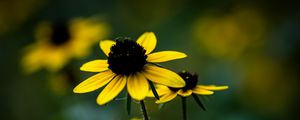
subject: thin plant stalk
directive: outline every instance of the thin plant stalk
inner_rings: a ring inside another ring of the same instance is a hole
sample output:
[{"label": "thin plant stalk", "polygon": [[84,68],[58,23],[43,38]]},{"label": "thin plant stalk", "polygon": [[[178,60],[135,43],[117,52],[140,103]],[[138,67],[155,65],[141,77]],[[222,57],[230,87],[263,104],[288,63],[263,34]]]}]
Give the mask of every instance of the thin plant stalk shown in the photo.
[{"label": "thin plant stalk", "polygon": [[142,114],[143,112],[144,118],[145,120],[149,120],[148,117],[145,105],[143,100],[141,100],[140,103],[142,110]]}]

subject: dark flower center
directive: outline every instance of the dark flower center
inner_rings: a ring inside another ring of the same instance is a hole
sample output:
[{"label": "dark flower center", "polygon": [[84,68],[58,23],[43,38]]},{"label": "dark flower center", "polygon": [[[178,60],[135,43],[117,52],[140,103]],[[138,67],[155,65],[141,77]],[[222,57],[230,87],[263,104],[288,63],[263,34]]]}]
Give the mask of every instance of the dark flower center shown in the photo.
[{"label": "dark flower center", "polygon": [[109,67],[114,73],[119,74],[128,75],[142,70],[147,61],[146,62],[147,55],[145,55],[146,50],[144,48],[134,41],[129,40],[129,39],[126,38],[122,40],[117,40],[115,45],[111,47],[111,50],[109,54],[108,61]]},{"label": "dark flower center", "polygon": [[52,32],[50,38],[52,44],[58,46],[63,44],[69,41],[71,36],[70,33],[69,29],[66,23],[56,23],[54,24],[53,24],[52,28]]},{"label": "dark flower center", "polygon": [[177,92],[178,90],[183,89],[184,91],[195,88],[197,85],[198,79],[198,75],[196,74],[192,74],[186,71],[181,71],[183,72],[179,72],[178,75],[181,76],[184,81],[185,81],[186,85],[184,87],[180,88],[174,88],[170,87],[168,88],[174,92]]}]

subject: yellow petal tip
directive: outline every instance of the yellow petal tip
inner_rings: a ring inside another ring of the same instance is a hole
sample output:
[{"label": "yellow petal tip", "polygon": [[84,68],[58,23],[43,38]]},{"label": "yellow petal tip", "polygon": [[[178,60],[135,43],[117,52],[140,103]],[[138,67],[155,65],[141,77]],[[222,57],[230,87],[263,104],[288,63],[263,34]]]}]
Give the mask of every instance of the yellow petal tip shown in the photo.
[{"label": "yellow petal tip", "polygon": [[84,66],[83,64],[80,68],[81,71],[87,71]]},{"label": "yellow petal tip", "polygon": [[103,105],[107,103],[101,100],[96,100],[96,101],[98,105]]},{"label": "yellow petal tip", "polygon": [[146,97],[142,98],[136,98],[132,97],[133,99],[138,101],[146,99],[144,98]]},{"label": "yellow petal tip", "polygon": [[154,102],[157,104],[159,104],[164,103],[162,102],[158,100]]},{"label": "yellow petal tip", "polygon": [[189,56],[188,55],[184,53],[183,52],[183,57],[181,58],[185,58]]},{"label": "yellow petal tip", "polygon": [[74,89],[73,88],[73,93],[77,93],[78,92]]},{"label": "yellow petal tip", "polygon": [[82,65],[80,68],[81,71],[84,71]]},{"label": "yellow petal tip", "polygon": [[212,91],[206,91],[202,93],[197,93],[195,94],[204,95],[213,95],[215,93]]},{"label": "yellow petal tip", "polygon": [[73,91],[75,93],[83,93],[81,91],[76,88],[74,88]]},{"label": "yellow petal tip", "polygon": [[220,88],[217,90],[225,90],[229,89],[229,86],[221,86],[217,87]]},{"label": "yellow petal tip", "polygon": [[89,91],[84,91],[84,90],[77,87],[76,86],[73,90],[74,93],[87,93]]},{"label": "yellow petal tip", "polygon": [[151,31],[147,31],[142,34],[153,34],[155,33]]},{"label": "yellow petal tip", "polygon": [[144,32],[137,40],[136,42],[142,46],[143,46],[146,51],[146,54],[148,54],[152,52],[155,48],[157,40],[155,35],[154,32]]}]

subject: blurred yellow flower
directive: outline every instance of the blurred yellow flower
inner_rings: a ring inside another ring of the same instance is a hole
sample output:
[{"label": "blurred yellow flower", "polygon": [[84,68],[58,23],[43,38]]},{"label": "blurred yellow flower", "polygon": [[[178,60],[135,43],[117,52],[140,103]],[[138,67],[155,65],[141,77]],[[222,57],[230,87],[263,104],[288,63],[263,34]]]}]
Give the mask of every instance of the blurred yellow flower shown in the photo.
[{"label": "blurred yellow flower", "polygon": [[[187,97],[191,95],[211,95],[215,93],[213,91],[225,90],[228,89],[228,86],[224,86],[206,85],[197,85],[198,80],[198,76],[196,74],[192,74],[188,72],[184,71],[179,73],[178,74],[185,80],[186,84],[184,87],[178,88],[169,87],[162,85],[157,85],[157,91],[160,96],[163,96],[159,99],[161,100],[157,100],[156,103],[163,103],[168,102],[175,98],[178,94],[179,95],[182,97]],[[150,97],[154,97],[153,93],[151,92],[149,92],[148,96]]]},{"label": "blurred yellow flower", "polygon": [[243,53],[249,48],[254,47],[261,44],[263,40],[263,36],[265,32],[266,28],[266,24],[264,19],[262,15],[256,10],[250,7],[237,7],[230,12],[223,15],[210,15],[212,14],[205,15],[196,20],[193,26],[193,33],[195,38],[206,51],[211,55],[215,57],[224,58],[234,59],[238,57]]},{"label": "blurred yellow flower", "polygon": [[38,27],[35,35],[36,39],[36,42],[26,48],[25,49],[24,57],[22,59],[21,63],[24,68],[25,72],[30,73],[34,72],[42,68],[45,68],[50,71],[56,71],[60,69],[72,58],[80,58],[86,56],[90,51],[91,46],[95,43],[100,39],[107,35],[109,30],[108,25],[104,23],[99,21],[98,17],[93,17],[89,18],[76,18],[68,22],[61,22],[53,23],[47,22],[41,23]]},{"label": "blurred yellow flower", "polygon": [[155,34],[152,32],[146,32],[139,37],[136,42],[125,38],[121,40],[114,41],[110,40],[106,40],[100,41],[100,47],[104,53],[108,56],[108,60],[94,60],[86,63],[82,65],[81,70],[91,72],[101,72],[87,79],[74,88],[74,93],[85,93],[93,91],[101,87],[106,86],[99,95],[97,99],[97,104],[101,105],[105,104],[114,99],[123,89],[127,85],[127,89],[129,94],[134,100],[139,100],[144,107],[143,99],[146,97],[151,86],[149,88],[149,83],[150,81],[168,86],[175,87],[182,87],[186,84],[183,79],[173,71],[155,65],[155,63],[164,62],[172,60],[179,59],[187,57],[187,55],[183,53],[174,51],[166,51],[151,53],[155,48],[157,40]]}]

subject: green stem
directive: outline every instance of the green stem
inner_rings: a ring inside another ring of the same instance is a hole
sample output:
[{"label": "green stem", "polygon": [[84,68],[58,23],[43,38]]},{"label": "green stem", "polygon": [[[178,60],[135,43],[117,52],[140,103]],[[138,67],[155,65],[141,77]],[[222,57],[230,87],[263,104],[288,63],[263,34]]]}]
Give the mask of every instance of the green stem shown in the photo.
[{"label": "green stem", "polygon": [[126,106],[128,115],[130,115],[131,111],[131,97],[128,93],[127,95],[127,105]]},{"label": "green stem", "polygon": [[205,111],[206,111],[206,109],[202,102],[201,101],[196,94],[192,94],[193,97],[197,104]]},{"label": "green stem", "polygon": [[140,102],[142,110],[144,117],[145,120],[149,120],[148,117],[145,105],[143,100],[140,101]]},{"label": "green stem", "polygon": [[182,99],[182,110],[183,116],[183,120],[187,120],[187,116],[186,105],[186,97],[181,97]]},{"label": "green stem", "polygon": [[153,83],[153,82],[148,80],[149,82],[150,87],[156,99],[159,100],[160,98],[157,92]]}]

